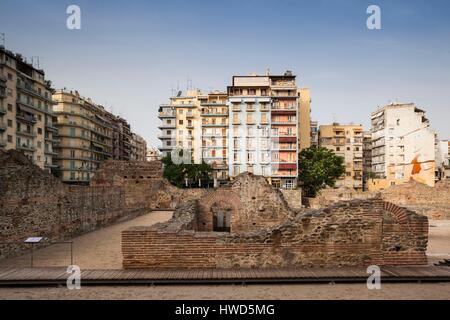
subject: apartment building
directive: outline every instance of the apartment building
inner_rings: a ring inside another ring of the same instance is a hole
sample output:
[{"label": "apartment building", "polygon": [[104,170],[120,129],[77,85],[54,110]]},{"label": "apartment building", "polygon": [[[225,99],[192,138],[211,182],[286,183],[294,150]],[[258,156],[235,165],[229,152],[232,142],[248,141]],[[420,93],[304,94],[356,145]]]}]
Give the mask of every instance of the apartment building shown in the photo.
[{"label": "apartment building", "polygon": [[229,172],[231,177],[235,177],[241,173],[246,172],[264,176],[276,187],[291,188],[297,185],[298,126],[299,100],[298,90],[295,80],[295,75],[288,71],[283,75],[267,75],[233,76],[232,85],[228,87],[229,127]]},{"label": "apartment building", "polygon": [[265,75],[233,76],[232,83],[225,92],[216,91],[205,95],[198,90],[188,90],[185,95],[181,92],[170,98],[170,103],[160,105],[158,115],[161,121],[159,138],[163,144],[158,148],[164,157],[176,149],[191,150],[194,163],[204,162],[211,164],[214,170],[214,176],[219,184],[244,172],[248,172],[267,177],[270,183],[278,187],[291,188],[297,186],[297,155],[299,148],[308,148],[311,142],[310,96],[309,89],[299,89],[296,84],[296,76],[289,71],[281,75]]},{"label": "apartment building", "polygon": [[227,100],[227,93],[216,91],[199,97],[201,112],[201,128],[202,150],[202,158],[204,161],[212,166],[214,178],[218,184],[224,183],[229,178],[228,173],[228,132],[229,124]]},{"label": "apartment building", "polygon": [[112,148],[112,158],[115,160],[119,160],[128,161],[132,160],[132,137],[131,127],[127,120],[121,117],[108,112],[105,115],[108,121],[112,126],[112,139],[113,143]]},{"label": "apartment building", "polygon": [[430,128],[429,120],[425,117],[425,112],[417,107],[412,103],[393,103],[378,109],[372,113],[371,118],[372,148],[372,172],[378,177],[369,183],[369,189],[373,190],[384,189],[392,185],[400,184],[408,181],[411,179],[434,187],[435,179],[435,133]]},{"label": "apartment building", "polygon": [[367,182],[372,176],[372,137],[370,132],[366,131],[364,132],[363,133],[363,173],[364,185],[363,183],[364,190],[367,190]]},{"label": "apartment building", "polygon": [[[202,146],[201,131],[202,127],[200,111],[200,98],[203,94],[198,90],[188,90],[184,95],[182,91],[178,91],[177,95],[170,98],[170,103],[160,105],[158,117],[162,120],[160,127],[161,133],[158,137],[162,142],[160,149],[164,157],[174,150],[179,150],[188,151],[189,156],[194,163],[198,164],[202,162]],[[186,154],[184,154],[185,159],[187,159]]]},{"label": "apartment building", "polygon": [[312,140],[311,113],[311,99],[310,92],[309,88],[299,88],[298,91],[298,101],[299,105],[298,114],[298,151],[308,148],[312,145]]},{"label": "apartment building", "polygon": [[11,149],[16,149],[23,152],[34,164],[49,172],[56,167],[54,161],[55,154],[54,147],[55,139],[54,134],[56,130],[53,124],[54,116],[52,110],[53,103],[51,83],[45,79],[44,71],[36,68],[26,62],[22,56],[0,47],[0,148]]},{"label": "apartment building", "polygon": [[147,161],[156,161],[161,159],[161,154],[159,150],[156,148],[152,147],[147,149]]},{"label": "apartment building", "polygon": [[132,133],[131,148],[131,153],[130,160],[133,161],[147,161],[147,144],[144,138],[137,134],[136,133]]},{"label": "apartment building", "polygon": [[332,123],[331,125],[320,125],[319,130],[319,145],[333,151],[337,155],[343,157],[346,171],[343,177],[342,177],[337,181],[336,186],[337,187],[345,186],[357,190],[363,190],[363,130],[362,125]]},{"label": "apartment building", "polygon": [[318,147],[319,145],[318,135],[319,133],[318,121],[311,121],[310,124],[310,130],[311,142],[311,146],[313,146]]},{"label": "apartment building", "polygon": [[59,90],[54,93],[53,98],[57,103],[54,107],[54,113],[57,118],[56,127],[59,129],[57,135],[59,142],[56,149],[58,153],[56,160],[58,165],[58,175],[64,183],[87,184],[99,166],[100,162],[112,158],[113,140],[113,128],[111,123],[108,119],[111,115],[101,106],[97,105],[90,100],[81,96],[78,92],[74,91]]},{"label": "apartment building", "polygon": [[436,150],[436,180],[441,180],[450,179],[450,141],[446,140],[440,140],[436,139],[435,152]]}]

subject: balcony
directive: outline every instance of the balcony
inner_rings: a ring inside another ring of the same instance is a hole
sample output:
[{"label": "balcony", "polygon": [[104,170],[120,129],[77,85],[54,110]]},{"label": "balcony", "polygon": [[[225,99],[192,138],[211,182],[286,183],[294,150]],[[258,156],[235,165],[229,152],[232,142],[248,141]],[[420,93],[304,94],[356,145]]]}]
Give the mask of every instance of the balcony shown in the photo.
[{"label": "balcony", "polygon": [[37,121],[35,116],[25,114],[21,113],[17,113],[16,115],[16,119],[22,121],[27,122],[33,124],[35,124]]},{"label": "balcony", "polygon": [[0,107],[0,115],[5,115],[7,111],[5,107],[1,106]]},{"label": "balcony", "polygon": [[16,133],[18,135],[20,135],[34,138],[35,137],[38,135],[34,132],[30,131],[25,131],[17,130]]},{"label": "balcony", "polygon": [[274,125],[295,125],[298,123],[295,121],[276,121],[272,120],[271,124]]},{"label": "balcony", "polygon": [[2,139],[0,139],[0,147],[6,147],[6,141]]},{"label": "balcony", "polygon": [[226,123],[211,123],[206,122],[202,123],[202,126],[207,127],[226,127],[229,125]]},{"label": "balcony", "polygon": [[186,118],[193,118],[194,117],[194,113],[192,112],[187,112],[186,114]]},{"label": "balcony", "polygon": [[165,123],[161,124],[162,125],[158,126],[158,128],[163,129],[175,129],[176,127],[176,125],[174,124],[166,124],[168,123],[164,124]]},{"label": "balcony", "polygon": [[0,122],[0,132],[6,131],[6,127],[7,128],[5,124],[2,122]]},{"label": "balcony", "polygon": [[53,124],[46,123],[45,126],[48,131],[57,132],[58,130],[57,128],[53,126]]},{"label": "balcony", "polygon": [[246,110],[248,112],[254,112],[256,110],[254,105],[247,105]]},{"label": "balcony", "polygon": [[176,137],[170,134],[160,134],[156,136],[158,137],[156,138],[161,139],[171,139]]},{"label": "balcony", "polygon": [[44,152],[45,154],[57,156],[59,154],[57,152],[50,150],[45,150]]},{"label": "balcony", "polygon": [[44,166],[50,168],[57,168],[60,167],[56,164],[45,163]]},{"label": "balcony", "polygon": [[158,114],[158,118],[175,118],[175,112],[171,111],[172,112],[159,112]]},{"label": "balcony", "polygon": [[209,112],[203,112],[201,115],[204,117],[224,117],[228,116],[228,112],[217,113]]},{"label": "balcony", "polygon": [[24,92],[35,96],[41,99],[48,101],[53,104],[56,104],[56,102],[52,100],[51,101],[51,97],[45,97],[45,95],[44,95],[37,90],[31,85],[25,83],[19,82],[17,82],[17,87],[19,90]]},{"label": "balcony", "polygon": [[238,105],[233,104],[232,109],[233,112],[239,112],[241,111],[241,107],[242,106]]},{"label": "balcony", "polygon": [[25,144],[21,144],[23,145],[18,145],[16,146],[17,150],[27,151],[30,152],[34,152],[36,150],[34,146]]}]

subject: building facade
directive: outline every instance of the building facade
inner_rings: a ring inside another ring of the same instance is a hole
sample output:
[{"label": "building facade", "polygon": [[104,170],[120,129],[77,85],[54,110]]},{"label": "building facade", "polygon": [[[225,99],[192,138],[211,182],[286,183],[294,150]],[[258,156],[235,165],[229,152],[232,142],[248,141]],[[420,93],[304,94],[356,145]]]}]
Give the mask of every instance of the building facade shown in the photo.
[{"label": "building facade", "polygon": [[229,123],[227,99],[227,94],[225,93],[216,91],[200,97],[201,118],[202,160],[211,165],[213,169],[213,177],[218,185],[229,179],[228,172],[228,137]]},{"label": "building facade", "polygon": [[366,131],[367,132],[363,132],[363,177],[364,181],[363,185],[365,191],[368,187],[367,185],[367,181],[371,178],[373,177],[372,170],[372,136],[370,132]]},{"label": "building facade", "polygon": [[299,97],[294,74],[287,72],[283,75],[268,75],[233,76],[232,85],[228,87],[228,104],[230,116],[229,137],[229,169],[230,177],[234,177],[244,172],[248,172],[267,177],[270,182],[277,187],[292,188],[297,185],[298,166],[297,159],[299,140],[298,135]]},{"label": "building facade", "polygon": [[296,76],[289,71],[282,75],[263,75],[233,76],[232,83],[225,92],[216,91],[205,95],[198,90],[189,90],[185,95],[181,92],[170,98],[170,103],[160,105],[158,115],[161,121],[159,138],[162,144],[159,148],[163,156],[178,154],[173,150],[190,150],[194,163],[206,162],[212,165],[215,179],[219,184],[244,172],[248,172],[267,177],[270,183],[278,187],[292,188],[297,186],[298,164],[297,155],[300,148],[308,148],[311,143],[310,97],[309,89],[299,89],[296,84]]},{"label": "building facade", "polygon": [[131,148],[131,153],[130,160],[133,161],[147,161],[147,144],[144,138],[137,134],[136,133],[132,133]]},{"label": "building facade", "polygon": [[405,104],[397,103],[392,103],[373,112],[371,116],[372,151],[372,171],[378,178],[370,181],[369,188],[375,190],[387,188],[392,185],[401,184],[412,179],[418,182],[433,186],[435,182],[435,135],[434,131],[430,129],[429,121],[425,116],[425,111],[418,108],[412,103]]},{"label": "building facade", "polygon": [[11,149],[16,149],[22,152],[39,167],[49,172],[56,168],[54,160],[56,154],[54,149],[56,128],[53,123],[54,117],[52,109],[53,104],[51,83],[45,79],[45,73],[26,62],[20,54],[15,54],[0,46],[0,148]]},{"label": "building facade", "polygon": [[298,121],[298,150],[301,151],[304,149],[311,147],[312,143],[312,136],[311,131],[312,133],[311,120],[311,97],[309,88],[299,88],[298,91],[299,98]]},{"label": "building facade", "polygon": [[109,119],[109,113],[102,107],[97,105],[90,100],[82,97],[78,92],[74,91],[59,90],[54,93],[53,98],[57,103],[54,107],[54,112],[57,118],[56,126],[58,130],[57,136],[59,140],[57,147],[57,153],[58,175],[62,181],[68,183],[87,184],[90,180],[99,166],[100,162],[112,158],[113,142],[113,127]]},{"label": "building facade", "polygon": [[312,121],[311,120],[310,125],[311,146],[316,147],[320,146],[319,145],[319,138],[318,140],[319,132],[318,121]]},{"label": "building facade", "polygon": [[362,125],[347,124],[343,125],[336,123],[329,125],[320,125],[319,130],[319,145],[333,151],[335,154],[344,158],[345,170],[345,174],[336,182],[336,187],[340,187],[342,186],[352,188],[356,190],[363,190],[363,130]]},{"label": "building facade", "polygon": [[437,140],[436,143],[436,180],[441,180],[450,179],[450,141],[446,140]]},{"label": "building facade", "polygon": [[161,160],[161,152],[156,148],[155,148],[152,147],[147,149],[147,161],[156,161]]}]

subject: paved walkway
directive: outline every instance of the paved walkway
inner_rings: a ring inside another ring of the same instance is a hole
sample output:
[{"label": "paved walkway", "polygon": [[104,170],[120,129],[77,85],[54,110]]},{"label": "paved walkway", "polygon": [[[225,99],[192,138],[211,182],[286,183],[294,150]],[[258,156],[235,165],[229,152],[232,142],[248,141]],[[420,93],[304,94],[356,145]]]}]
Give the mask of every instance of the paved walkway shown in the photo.
[{"label": "paved walkway", "polygon": [[[149,213],[128,221],[122,222],[72,239],[73,245],[74,264],[77,265],[82,269],[122,269],[121,237],[121,231],[133,226],[146,226],[165,221],[171,218],[173,212],[165,211],[154,211]],[[34,251],[34,267],[67,267],[70,263],[70,244],[56,244]],[[30,267],[30,254],[26,254],[21,256],[0,261],[0,268],[11,267]]]},{"label": "paved walkway", "polygon": [[[191,269],[179,269],[175,268],[165,269],[93,270],[81,269],[81,278],[83,285],[96,285],[139,284],[182,284],[189,283],[194,284],[207,283],[310,283],[349,282],[367,282],[368,275],[365,267],[334,267],[330,268],[275,268],[253,269],[217,269],[213,268]],[[64,268],[0,268],[0,285],[65,285],[69,275]],[[380,275],[383,282],[400,282],[404,281],[413,282],[421,281],[444,282],[450,282],[450,267],[423,266],[411,267],[382,267]]]}]

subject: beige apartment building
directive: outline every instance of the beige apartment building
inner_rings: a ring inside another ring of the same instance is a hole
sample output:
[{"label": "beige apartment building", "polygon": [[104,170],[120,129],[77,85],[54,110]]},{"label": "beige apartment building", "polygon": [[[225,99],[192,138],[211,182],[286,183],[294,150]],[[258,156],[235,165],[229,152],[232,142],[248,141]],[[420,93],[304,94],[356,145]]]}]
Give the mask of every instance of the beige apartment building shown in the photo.
[{"label": "beige apartment building", "polygon": [[135,133],[132,133],[131,148],[131,155],[130,160],[133,161],[147,161],[147,144],[144,138],[139,135]]},{"label": "beige apartment building", "polygon": [[23,152],[36,165],[49,172],[55,168],[54,158],[56,154],[53,148],[55,141],[54,134],[56,130],[53,124],[53,116],[52,108],[53,104],[51,83],[45,79],[44,71],[36,68],[26,62],[22,56],[0,47],[0,148],[15,149]]},{"label": "beige apartment building", "polygon": [[74,91],[59,90],[54,93],[53,98],[57,103],[54,107],[54,113],[57,118],[56,127],[59,129],[57,134],[59,141],[57,147],[58,157],[57,155],[58,174],[63,182],[81,184],[88,183],[98,167],[101,161],[112,158],[112,126],[107,117],[108,112],[102,107],[97,105],[90,100],[82,97],[78,92]]},{"label": "beige apartment building", "polygon": [[358,190],[362,190],[363,186],[363,129],[362,125],[357,125],[349,124],[343,125],[336,123],[329,125],[319,125],[319,145],[333,151],[337,155],[343,157],[346,171],[343,177],[336,182],[336,187],[344,186]]},{"label": "beige apartment building", "polygon": [[298,141],[299,145],[298,148],[299,152],[310,147],[312,144],[312,130],[311,123],[312,125],[311,116],[311,99],[310,92],[309,88],[298,88],[299,101],[298,132],[298,137],[299,137]]},{"label": "beige apartment building", "polygon": [[201,122],[202,130],[201,134],[202,140],[202,159],[207,163],[211,165],[213,169],[214,178],[217,182],[219,184],[228,179],[228,117],[227,94],[223,92],[216,91],[199,97],[200,101],[201,114]]}]

